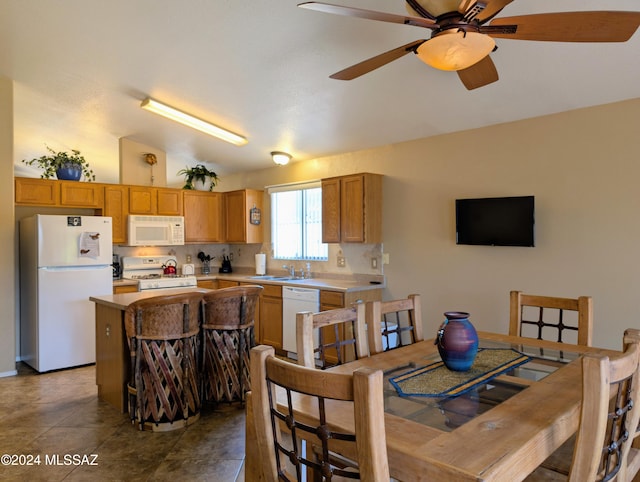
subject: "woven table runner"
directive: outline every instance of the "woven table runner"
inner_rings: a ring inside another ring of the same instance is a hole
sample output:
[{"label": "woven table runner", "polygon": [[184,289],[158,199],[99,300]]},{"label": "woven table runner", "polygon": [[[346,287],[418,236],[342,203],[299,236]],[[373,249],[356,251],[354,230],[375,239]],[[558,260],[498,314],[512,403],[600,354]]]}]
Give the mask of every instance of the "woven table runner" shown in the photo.
[{"label": "woven table runner", "polygon": [[395,387],[400,396],[447,397],[459,395],[480,384],[485,383],[503,373],[529,361],[529,357],[513,349],[480,349],[470,370],[463,372],[451,371],[440,361],[395,377],[390,379],[391,384]]}]

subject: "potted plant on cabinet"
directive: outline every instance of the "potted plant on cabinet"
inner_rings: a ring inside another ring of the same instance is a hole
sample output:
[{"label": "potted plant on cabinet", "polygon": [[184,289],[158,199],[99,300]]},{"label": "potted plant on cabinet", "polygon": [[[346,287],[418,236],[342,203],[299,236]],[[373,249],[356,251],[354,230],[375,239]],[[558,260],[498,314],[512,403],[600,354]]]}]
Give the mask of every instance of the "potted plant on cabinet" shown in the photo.
[{"label": "potted plant on cabinet", "polygon": [[[185,176],[185,184],[182,188],[189,190],[196,189],[199,182],[203,186],[205,190],[212,191],[214,186],[216,185],[219,179],[216,173],[210,170],[202,164],[197,164],[195,167],[187,168],[181,170],[176,174]],[[207,187],[207,182],[208,184],[208,190]]]},{"label": "potted plant on cabinet", "polygon": [[95,181],[95,175],[88,163],[78,150],[73,149],[70,153],[63,151],[57,152],[48,146],[45,147],[51,154],[28,160],[21,161],[30,166],[34,166],[45,170],[41,175],[41,179],[51,179],[54,175],[61,180],[73,180],[77,181],[84,177],[87,182]]}]

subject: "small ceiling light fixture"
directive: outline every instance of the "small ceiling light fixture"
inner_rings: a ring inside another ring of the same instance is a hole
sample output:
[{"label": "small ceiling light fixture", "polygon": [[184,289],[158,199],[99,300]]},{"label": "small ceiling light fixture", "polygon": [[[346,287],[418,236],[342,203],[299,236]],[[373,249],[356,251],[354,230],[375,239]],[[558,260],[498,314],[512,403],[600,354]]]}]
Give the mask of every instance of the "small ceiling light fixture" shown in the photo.
[{"label": "small ceiling light fixture", "polygon": [[456,71],[465,69],[475,64],[487,56],[495,48],[495,41],[487,35],[472,31],[468,32],[450,29],[440,33],[420,45],[416,52],[418,56],[422,61],[435,68],[448,71]]},{"label": "small ceiling light fixture", "polygon": [[277,164],[278,165],[284,165],[288,164],[292,157],[290,154],[284,152],[278,151],[272,151],[271,154],[273,162]]},{"label": "small ceiling light fixture", "polygon": [[238,146],[246,145],[249,142],[246,138],[203,120],[197,118],[147,97],[141,104],[142,108],[203,132]]}]

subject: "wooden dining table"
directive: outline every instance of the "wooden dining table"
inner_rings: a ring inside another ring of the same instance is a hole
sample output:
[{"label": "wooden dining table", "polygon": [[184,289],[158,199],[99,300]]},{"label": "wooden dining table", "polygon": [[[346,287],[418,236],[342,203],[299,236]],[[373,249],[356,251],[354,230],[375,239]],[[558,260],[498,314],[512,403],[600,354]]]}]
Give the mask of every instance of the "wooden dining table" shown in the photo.
[{"label": "wooden dining table", "polygon": [[[439,361],[437,348],[431,339],[361,359],[328,369],[333,372],[350,373],[361,367],[371,367],[385,371],[385,423],[387,450],[391,476],[401,481],[515,481],[524,479],[577,431],[582,394],[580,355],[587,352],[603,353],[611,357],[620,356],[618,351],[483,332],[479,332],[480,348],[511,348],[530,357],[528,362],[479,386],[469,394],[442,398],[400,397],[388,378]],[[258,452],[255,442],[250,396],[247,405],[247,429],[245,471],[246,480],[262,480]],[[333,423],[347,429],[353,429],[353,406],[347,402],[335,402],[329,411]],[[294,404],[296,413],[313,419],[315,411],[302,395]]]}]

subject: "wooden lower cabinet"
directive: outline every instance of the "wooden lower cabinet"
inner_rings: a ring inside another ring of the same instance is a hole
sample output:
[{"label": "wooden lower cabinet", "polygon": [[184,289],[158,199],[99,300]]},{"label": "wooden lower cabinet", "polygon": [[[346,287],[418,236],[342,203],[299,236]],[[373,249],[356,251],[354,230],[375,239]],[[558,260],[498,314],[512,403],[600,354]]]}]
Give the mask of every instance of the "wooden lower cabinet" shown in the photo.
[{"label": "wooden lower cabinet", "polygon": [[200,288],[209,289],[218,289],[219,287],[219,281],[217,280],[198,280],[196,285]]},{"label": "wooden lower cabinet", "polygon": [[136,285],[123,285],[121,286],[114,286],[113,289],[113,294],[120,294],[125,293],[138,292],[138,286]]},{"label": "wooden lower cabinet", "polygon": [[104,400],[124,413],[128,412],[127,391],[126,383],[130,372],[130,358],[128,354],[126,337],[124,332],[123,311],[119,309],[99,304],[96,304],[96,381],[99,399]]},{"label": "wooden lower cabinet", "polygon": [[[321,290],[320,295],[320,311],[326,311],[334,309],[338,309],[348,307],[357,302],[377,301],[382,299],[382,289],[367,290],[354,292],[343,292],[328,290]],[[333,328],[328,327],[323,330],[323,337],[326,342],[330,343],[335,341],[335,334]],[[352,351],[345,350],[342,354],[343,360],[350,361],[355,358]],[[329,352],[326,356],[328,364],[336,364],[338,361],[336,354],[332,356]],[[341,338],[345,335],[340,334]]]},{"label": "wooden lower cabinet", "polygon": [[281,350],[283,333],[282,322],[283,311],[282,288],[280,285],[273,285],[265,284],[260,303],[260,336],[258,337],[259,343],[270,345],[277,349]]},{"label": "wooden lower cabinet", "polygon": [[226,288],[231,287],[235,287],[240,285],[241,284],[237,281],[222,280],[218,280],[218,289]]}]

